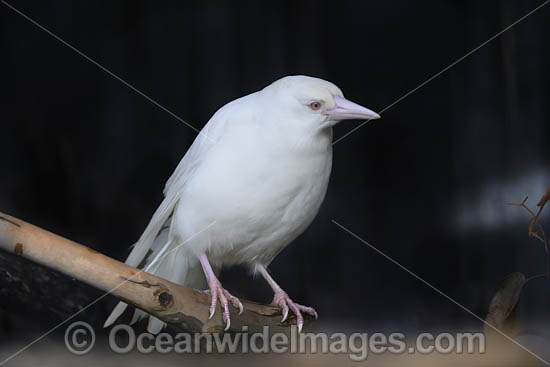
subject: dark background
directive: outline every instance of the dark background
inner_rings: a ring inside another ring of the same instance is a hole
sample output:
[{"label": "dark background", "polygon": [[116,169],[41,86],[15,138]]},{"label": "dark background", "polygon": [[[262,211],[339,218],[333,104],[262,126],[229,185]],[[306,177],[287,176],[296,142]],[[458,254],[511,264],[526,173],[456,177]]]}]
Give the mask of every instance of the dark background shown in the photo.
[{"label": "dark background", "polygon": [[[505,205],[529,195],[532,208],[550,183],[550,50],[548,46],[550,11],[546,6],[382,114],[383,119],[367,124],[335,145],[333,173],[326,199],[314,224],[275,260],[270,270],[295,301],[318,308],[321,328],[332,330],[374,331],[399,330],[481,329],[481,322],[332,223],[332,218],[481,317],[502,278],[515,270],[531,275],[544,271],[544,248],[527,235],[528,216],[522,209]],[[145,2],[141,1],[33,2],[13,0],[9,3],[198,129],[225,103],[261,88],[284,75],[304,74],[328,79],[342,88],[347,97],[378,112],[539,5],[542,1],[279,1],[251,2],[183,1]],[[162,199],[162,186],[197,135],[194,131],[3,4],[0,8],[1,49],[0,210],[85,244],[122,261]],[[7,338],[23,331],[22,325],[33,324],[38,331],[46,331],[60,320],[46,312],[26,316],[14,302],[3,307],[0,334]],[[271,300],[270,288],[260,279],[252,280],[242,268],[224,271],[221,282],[235,295],[259,301]],[[522,296],[519,309],[528,321],[550,317],[550,282],[531,282]],[[108,297],[77,317],[99,327],[115,302]],[[341,137],[360,122],[345,122],[335,128],[335,138]],[[86,289],[91,300],[102,293]],[[547,213],[542,222],[550,225]]]}]

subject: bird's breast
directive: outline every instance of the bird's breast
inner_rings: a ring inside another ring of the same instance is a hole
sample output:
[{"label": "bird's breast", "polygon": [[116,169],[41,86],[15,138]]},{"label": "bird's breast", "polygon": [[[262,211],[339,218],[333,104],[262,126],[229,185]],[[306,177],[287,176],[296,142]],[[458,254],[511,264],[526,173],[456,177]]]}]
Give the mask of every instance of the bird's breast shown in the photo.
[{"label": "bird's breast", "polygon": [[305,151],[281,149],[280,145],[270,146],[264,142],[242,140],[240,145],[219,146],[209,160],[203,164],[188,184],[182,195],[180,207],[178,211],[178,223],[185,222],[183,227],[188,228],[188,236],[209,223],[216,222],[209,230],[210,249],[213,254],[218,253],[225,263],[246,262],[260,262],[267,263],[283,248],[305,230],[317,213],[326,193],[332,164],[332,151],[330,146],[326,149]]}]

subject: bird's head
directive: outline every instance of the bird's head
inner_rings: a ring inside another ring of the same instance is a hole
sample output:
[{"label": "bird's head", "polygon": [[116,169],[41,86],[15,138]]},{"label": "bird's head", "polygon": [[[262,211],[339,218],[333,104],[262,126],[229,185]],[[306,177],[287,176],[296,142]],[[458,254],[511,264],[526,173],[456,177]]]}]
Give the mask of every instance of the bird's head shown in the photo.
[{"label": "bird's head", "polygon": [[300,75],[296,76],[288,76],[278,80],[265,88],[262,92],[270,101],[271,106],[277,109],[279,113],[292,120],[297,120],[311,128],[319,129],[333,126],[342,120],[355,119],[371,120],[381,118],[378,114],[360,105],[345,99],[341,90],[333,83],[317,78]]}]

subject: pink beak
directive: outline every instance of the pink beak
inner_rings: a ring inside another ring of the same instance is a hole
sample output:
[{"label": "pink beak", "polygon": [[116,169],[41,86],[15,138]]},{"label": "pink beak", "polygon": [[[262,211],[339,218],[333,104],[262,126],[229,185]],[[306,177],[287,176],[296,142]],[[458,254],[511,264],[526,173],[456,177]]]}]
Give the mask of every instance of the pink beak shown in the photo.
[{"label": "pink beak", "polygon": [[333,109],[324,112],[330,118],[328,119],[337,121],[340,120],[356,119],[367,120],[371,120],[380,118],[380,115],[375,112],[360,105],[350,101],[342,97],[336,96],[334,98],[336,105]]}]

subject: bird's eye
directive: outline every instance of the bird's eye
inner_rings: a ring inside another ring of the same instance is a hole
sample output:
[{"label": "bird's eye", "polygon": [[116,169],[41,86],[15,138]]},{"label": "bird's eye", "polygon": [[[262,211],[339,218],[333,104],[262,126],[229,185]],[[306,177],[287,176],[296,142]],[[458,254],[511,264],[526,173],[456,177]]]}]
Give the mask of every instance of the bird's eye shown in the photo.
[{"label": "bird's eye", "polygon": [[315,102],[311,102],[309,105],[310,108],[315,111],[320,109],[321,107],[321,102],[317,101],[313,101]]}]

